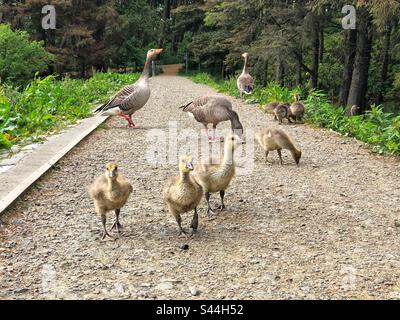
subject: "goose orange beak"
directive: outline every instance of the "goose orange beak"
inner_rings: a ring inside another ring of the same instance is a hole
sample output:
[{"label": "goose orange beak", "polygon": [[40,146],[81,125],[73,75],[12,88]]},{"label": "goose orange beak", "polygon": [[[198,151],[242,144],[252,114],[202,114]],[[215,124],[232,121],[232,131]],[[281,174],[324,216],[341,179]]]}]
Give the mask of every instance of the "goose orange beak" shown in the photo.
[{"label": "goose orange beak", "polygon": [[163,49],[157,49],[156,48],[155,53],[158,55],[162,53]]}]

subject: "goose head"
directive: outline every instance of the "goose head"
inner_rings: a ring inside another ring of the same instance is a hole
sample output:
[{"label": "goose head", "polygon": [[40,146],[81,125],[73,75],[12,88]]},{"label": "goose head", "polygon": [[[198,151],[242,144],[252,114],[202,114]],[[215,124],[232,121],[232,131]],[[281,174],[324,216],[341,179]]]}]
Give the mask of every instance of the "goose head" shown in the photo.
[{"label": "goose head", "polygon": [[179,164],[179,168],[180,172],[185,173],[187,173],[193,170],[194,169],[193,165],[193,161],[191,156],[187,155],[183,155],[180,157]]},{"label": "goose head", "polygon": [[244,59],[248,59],[249,55],[250,54],[246,52],[242,54],[242,56]]},{"label": "goose head", "polygon": [[234,151],[239,145],[243,144],[243,140],[238,135],[234,134],[228,134],[225,139],[225,147],[226,149]]},{"label": "goose head", "polygon": [[114,180],[118,177],[118,167],[116,163],[108,163],[106,166],[106,168],[105,175],[107,179]]},{"label": "goose head", "polygon": [[147,53],[147,59],[148,61],[152,61],[156,59],[156,57],[164,50],[162,49],[150,49]]}]

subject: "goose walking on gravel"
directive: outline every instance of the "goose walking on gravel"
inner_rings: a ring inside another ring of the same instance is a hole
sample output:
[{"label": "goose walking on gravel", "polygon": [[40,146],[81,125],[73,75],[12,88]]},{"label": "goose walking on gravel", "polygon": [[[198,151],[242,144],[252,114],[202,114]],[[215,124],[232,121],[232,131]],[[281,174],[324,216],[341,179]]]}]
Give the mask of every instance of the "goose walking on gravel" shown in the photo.
[{"label": "goose walking on gravel", "polygon": [[237,86],[239,90],[241,99],[243,99],[243,93],[246,94],[251,94],[253,91],[254,81],[252,77],[248,72],[248,62],[249,54],[245,53],[241,56],[245,59],[244,64],[243,70],[241,74],[237,80]]},{"label": "goose walking on gravel", "polygon": [[[180,107],[183,111],[188,113],[195,118],[195,120],[204,125],[209,142],[220,142],[223,138],[215,138],[215,132],[216,128],[219,123],[225,121],[230,121],[232,130],[234,132],[242,138],[243,132],[243,128],[238,115],[233,109],[231,102],[227,98],[219,96],[204,96],[194,100],[186,105]],[[208,124],[213,124],[213,137],[208,137]]]},{"label": "goose walking on gravel", "polygon": [[150,96],[150,89],[148,79],[149,81],[151,63],[162,51],[164,49],[152,49],[147,52],[147,56],[144,68],[140,78],[133,84],[125,86],[121,90],[111,97],[109,101],[98,108],[93,112],[106,116],[114,116],[116,115],[122,117],[128,121],[128,127],[133,128],[137,128],[132,120],[132,115],[146,104]]}]

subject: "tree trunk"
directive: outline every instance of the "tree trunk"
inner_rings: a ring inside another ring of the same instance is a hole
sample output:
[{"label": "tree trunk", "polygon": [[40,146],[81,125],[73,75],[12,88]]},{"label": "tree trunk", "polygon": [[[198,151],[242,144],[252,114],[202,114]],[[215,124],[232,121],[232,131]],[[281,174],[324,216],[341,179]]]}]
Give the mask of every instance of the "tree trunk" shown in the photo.
[{"label": "tree trunk", "polygon": [[278,84],[282,86],[284,85],[284,65],[279,53],[276,69],[276,74],[275,79]]},{"label": "tree trunk", "polygon": [[390,25],[389,27],[385,34],[383,50],[383,57],[381,73],[378,96],[376,102],[379,106],[383,101],[384,94],[386,90],[387,86],[389,65],[390,61],[390,57],[389,53],[391,44],[391,33],[392,29]]},{"label": "tree trunk", "polygon": [[350,29],[346,31],[346,46],[345,57],[343,75],[343,81],[340,89],[339,96],[338,104],[341,106],[345,106],[347,103],[353,72],[354,63],[355,59],[356,52],[357,30]]},{"label": "tree trunk", "polygon": [[321,25],[319,33],[319,63],[321,63],[323,62],[324,54],[324,43],[325,45],[324,38],[324,30],[322,25]]},{"label": "tree trunk", "polygon": [[296,84],[297,86],[301,86],[302,84],[302,65],[303,61],[302,60],[302,56],[299,56],[298,60],[297,58],[296,73]]},{"label": "tree trunk", "polygon": [[164,6],[163,19],[166,20],[170,18],[171,6],[170,0],[164,0]]},{"label": "tree trunk", "polygon": [[371,26],[372,24],[371,17],[366,9],[362,8],[358,12],[357,19],[357,47],[354,67],[347,105],[349,111],[352,105],[357,105],[360,109],[360,113],[366,110],[366,97],[368,85],[368,74],[371,56],[372,40],[372,33]]},{"label": "tree trunk", "polygon": [[265,87],[267,86],[268,82],[268,66],[269,68],[268,60],[265,60],[264,76],[263,79],[262,86]]},{"label": "tree trunk", "polygon": [[85,59],[81,59],[81,77],[84,78],[86,77],[86,64]]},{"label": "tree trunk", "polygon": [[319,22],[317,18],[318,17],[314,17],[313,25],[312,46],[312,62],[311,71],[312,69],[311,78],[311,83],[313,88],[317,88],[318,86],[318,76],[319,68],[320,46],[320,41]]}]

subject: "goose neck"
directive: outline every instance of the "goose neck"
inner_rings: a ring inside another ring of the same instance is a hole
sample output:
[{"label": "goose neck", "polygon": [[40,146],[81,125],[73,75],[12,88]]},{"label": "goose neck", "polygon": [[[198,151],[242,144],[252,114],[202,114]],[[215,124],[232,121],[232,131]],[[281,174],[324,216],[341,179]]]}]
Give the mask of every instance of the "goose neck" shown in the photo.
[{"label": "goose neck", "polygon": [[147,57],[145,64],[140,78],[143,79],[148,80],[150,76],[151,62],[152,60],[148,58]]},{"label": "goose neck", "polygon": [[244,74],[248,72],[248,58],[246,55],[244,59],[243,73],[242,71],[243,75]]}]

